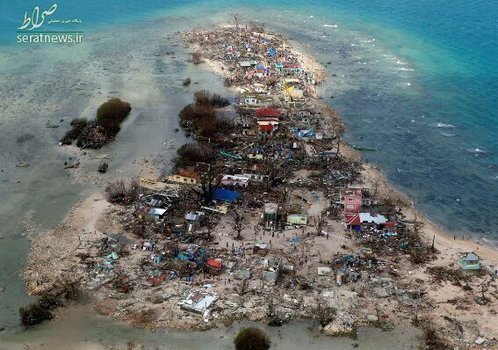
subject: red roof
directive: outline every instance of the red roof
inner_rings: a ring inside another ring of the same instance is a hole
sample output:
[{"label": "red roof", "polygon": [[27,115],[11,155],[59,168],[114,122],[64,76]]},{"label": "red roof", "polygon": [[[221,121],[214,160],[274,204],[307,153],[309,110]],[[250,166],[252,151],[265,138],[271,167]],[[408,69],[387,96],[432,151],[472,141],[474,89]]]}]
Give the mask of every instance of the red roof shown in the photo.
[{"label": "red roof", "polygon": [[361,225],[360,217],[358,213],[356,214],[350,215],[346,215],[346,224],[348,225],[357,226]]},{"label": "red roof", "polygon": [[256,116],[261,117],[279,117],[281,114],[279,110],[275,108],[260,108],[256,110]]},{"label": "red roof", "polygon": [[259,125],[260,130],[263,131],[272,132],[273,130],[273,125]]},{"label": "red roof", "polygon": [[284,68],[299,68],[301,67],[297,64],[286,64],[285,63]]},{"label": "red roof", "polygon": [[208,259],[207,261],[207,265],[211,267],[220,268],[222,267],[222,262],[218,260],[212,259]]}]

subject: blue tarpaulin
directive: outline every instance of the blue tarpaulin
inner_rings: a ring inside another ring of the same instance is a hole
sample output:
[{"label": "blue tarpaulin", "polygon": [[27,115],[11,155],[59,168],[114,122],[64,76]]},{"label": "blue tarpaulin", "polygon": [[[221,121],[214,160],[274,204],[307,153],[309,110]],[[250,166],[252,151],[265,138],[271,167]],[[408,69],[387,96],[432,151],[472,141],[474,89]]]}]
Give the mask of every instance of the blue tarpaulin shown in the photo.
[{"label": "blue tarpaulin", "polygon": [[303,130],[296,128],[294,130],[294,134],[299,137],[302,138],[307,138],[314,137],[316,134],[314,130],[314,129]]},{"label": "blue tarpaulin", "polygon": [[222,189],[219,188],[214,191],[213,198],[215,201],[232,202],[238,199],[240,195],[240,193],[239,192]]}]

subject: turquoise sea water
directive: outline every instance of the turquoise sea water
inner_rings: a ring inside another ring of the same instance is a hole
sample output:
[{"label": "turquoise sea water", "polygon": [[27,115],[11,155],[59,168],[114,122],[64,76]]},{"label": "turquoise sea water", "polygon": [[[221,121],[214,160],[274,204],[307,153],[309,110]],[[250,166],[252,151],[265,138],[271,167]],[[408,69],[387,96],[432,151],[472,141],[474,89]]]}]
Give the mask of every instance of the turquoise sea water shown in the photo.
[{"label": "turquoise sea water", "polygon": [[[206,23],[210,17],[228,21],[226,14],[230,8],[241,13],[242,19],[263,21],[297,39],[305,39],[312,51],[331,63],[328,69],[342,79],[331,79],[325,93],[336,97],[329,102],[342,113],[349,127],[348,136],[352,144],[379,149],[376,153],[366,155],[367,159],[381,164],[392,181],[411,195],[416,203],[431,217],[451,231],[476,233],[491,238],[498,234],[498,218],[493,212],[498,206],[498,148],[497,135],[498,47],[498,4],[494,1],[430,1],[388,0],[358,1],[313,1],[305,3],[297,1],[162,1],[154,0],[97,2],[85,0],[76,2],[64,1],[58,3],[58,18],[82,18],[83,25],[67,27],[97,34],[109,27],[167,15],[183,16],[193,23]],[[47,10],[54,1],[20,1],[13,4],[1,3],[0,8],[0,41],[5,49],[20,49],[15,42],[15,29],[21,22],[24,13],[37,5]]]},{"label": "turquoise sea water", "polygon": [[[191,71],[182,48],[165,39],[163,35],[185,29],[230,20],[229,13],[238,12],[243,20],[258,20],[298,41],[328,67],[330,78],[322,89],[323,98],[340,111],[348,126],[348,141],[354,145],[378,149],[365,154],[365,158],[380,165],[394,184],[408,193],[417,205],[435,221],[451,232],[498,239],[498,217],[494,212],[498,205],[498,144],[497,140],[498,80],[498,3],[494,1],[420,1],[398,0],[272,1],[164,1],[154,0],[132,1],[58,1],[57,18],[80,18],[83,23],[66,28],[85,31],[84,44],[70,46],[22,45],[15,42],[17,28],[35,5],[47,10],[56,1],[3,1],[0,5],[0,163],[4,172],[0,173],[0,232],[4,238],[0,243],[0,285],[6,289],[0,296],[0,326],[17,323],[17,308],[28,300],[24,295],[21,275],[27,244],[22,236],[25,213],[33,209],[34,219],[49,227],[61,219],[69,206],[92,186],[71,184],[70,179],[60,166],[64,158],[54,145],[64,128],[44,129],[47,118],[53,122],[81,115],[86,116],[113,90],[133,101],[137,114],[133,122],[138,128],[124,130],[118,146],[102,151],[116,158],[115,167],[143,154],[165,152],[163,141],[177,138],[170,132],[176,125],[177,111],[189,98],[179,86],[182,78],[189,75],[198,77],[201,87],[222,89],[220,82],[207,72]],[[30,161],[30,168],[14,168],[18,160]],[[178,59],[164,57],[164,52],[174,50]]]}]

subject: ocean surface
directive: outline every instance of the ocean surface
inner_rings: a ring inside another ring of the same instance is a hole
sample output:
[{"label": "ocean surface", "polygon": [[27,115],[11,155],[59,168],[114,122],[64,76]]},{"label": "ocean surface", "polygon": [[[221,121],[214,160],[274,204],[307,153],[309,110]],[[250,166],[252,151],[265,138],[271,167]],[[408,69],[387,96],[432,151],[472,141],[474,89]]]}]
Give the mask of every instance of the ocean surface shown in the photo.
[{"label": "ocean surface", "polygon": [[[166,1],[152,0],[58,1],[54,19],[81,19],[82,24],[72,23],[52,28],[84,31],[83,44],[20,44],[16,42],[16,28],[22,25],[25,12],[39,6],[41,11],[49,9],[55,1],[0,2],[0,243],[0,322],[10,332],[18,331],[17,309],[30,300],[24,293],[22,271],[29,244],[25,229],[27,224],[49,229],[63,218],[72,204],[117,175],[135,175],[141,167],[135,160],[147,156],[167,167],[176,146],[185,141],[182,135],[174,133],[179,109],[188,102],[193,91],[202,87],[224,93],[221,81],[205,67],[194,67],[185,62],[188,56],[175,34],[179,31],[231,20],[230,13],[239,13],[242,21],[261,21],[270,30],[276,30],[297,41],[327,67],[330,77],[321,90],[322,98],[340,112],[348,125],[347,140],[353,145],[377,150],[363,153],[366,159],[379,165],[394,185],[405,192],[422,211],[451,234],[473,236],[491,241],[498,239],[498,121],[498,2],[486,0],[467,1],[409,0],[262,1],[258,0]],[[111,159],[111,172],[102,179],[93,179],[93,169],[81,170],[76,177],[62,168],[71,155],[57,147],[57,141],[74,117],[91,117],[98,105],[111,96],[120,96],[130,101],[134,109],[131,117],[116,143],[95,153],[94,166],[103,158]],[[181,80],[191,76],[198,84],[183,89]],[[28,168],[15,167],[18,161],[29,162]],[[61,128],[46,128],[47,120]]]}]

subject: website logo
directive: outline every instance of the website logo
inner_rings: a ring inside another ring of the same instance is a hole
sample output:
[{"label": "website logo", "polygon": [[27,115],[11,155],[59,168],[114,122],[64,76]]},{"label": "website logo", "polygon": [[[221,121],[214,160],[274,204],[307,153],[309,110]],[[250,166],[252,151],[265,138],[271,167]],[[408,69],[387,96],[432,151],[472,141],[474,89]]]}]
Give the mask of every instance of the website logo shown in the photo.
[{"label": "website logo", "polygon": [[57,3],[54,3],[50,8],[41,11],[39,6],[35,6],[28,16],[28,11],[25,12],[23,21],[17,29],[16,43],[56,43],[60,44],[69,43],[81,43],[83,38],[83,32],[76,30],[64,30],[63,26],[68,25],[73,26],[82,24],[81,19],[77,18],[64,19],[54,18],[52,17],[58,8]]}]

